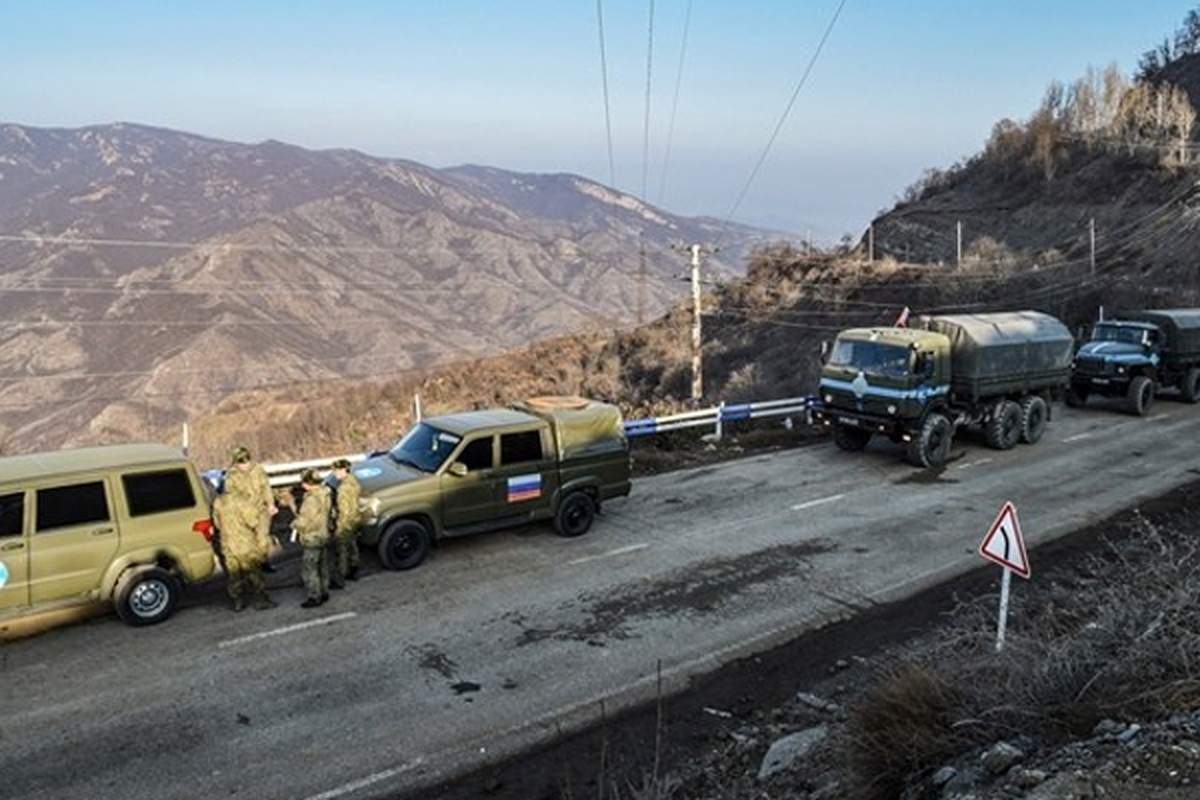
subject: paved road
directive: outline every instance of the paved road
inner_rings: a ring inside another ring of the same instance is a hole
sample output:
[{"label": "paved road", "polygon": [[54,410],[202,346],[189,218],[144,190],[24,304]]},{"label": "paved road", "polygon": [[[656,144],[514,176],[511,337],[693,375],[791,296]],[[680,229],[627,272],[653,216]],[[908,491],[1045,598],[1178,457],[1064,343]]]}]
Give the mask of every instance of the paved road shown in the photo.
[{"label": "paved road", "polygon": [[136,631],[106,617],[0,647],[0,798],[164,798],[225,797],[350,799],[401,796],[656,695],[683,686],[689,677],[877,603],[896,599],[983,564],[975,551],[1004,501],[1013,500],[1029,548],[1200,474],[1200,408],[1161,401],[1144,420],[1105,410],[1058,410],[1042,443],[996,453],[974,438],[959,442],[949,468],[934,477],[905,465],[889,443],[850,455],[826,445],[638,480],[631,498],[611,503],[589,536],[567,541],[540,527],[448,543],[422,568],[409,573],[370,572],[319,610],[301,610],[298,585],[277,589],[278,610],[235,614],[226,609],[217,586],[199,594],[166,625]]}]

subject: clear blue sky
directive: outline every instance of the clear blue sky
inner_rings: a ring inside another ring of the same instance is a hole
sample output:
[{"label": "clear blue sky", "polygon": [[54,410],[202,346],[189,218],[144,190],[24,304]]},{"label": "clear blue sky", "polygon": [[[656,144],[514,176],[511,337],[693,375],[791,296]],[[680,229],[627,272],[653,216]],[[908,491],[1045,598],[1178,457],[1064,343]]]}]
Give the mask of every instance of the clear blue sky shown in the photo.
[{"label": "clear blue sky", "polygon": [[[312,148],[346,148],[443,167],[472,163],[530,172],[580,174],[645,198],[671,211],[783,228],[830,243],[844,233],[859,233],[929,167],[944,168],[980,150],[997,120],[1029,118],[1052,81],[1074,82],[1091,66],[1133,72],[1141,54],[1174,33],[1195,3],[1158,0],[849,0],[557,0],[23,0],[8,1],[0,29],[0,121],[39,127],[72,127],[120,121],[159,126],[242,143],[274,139]],[[842,6],[819,57],[817,47]],[[606,82],[611,135],[605,121]]]}]

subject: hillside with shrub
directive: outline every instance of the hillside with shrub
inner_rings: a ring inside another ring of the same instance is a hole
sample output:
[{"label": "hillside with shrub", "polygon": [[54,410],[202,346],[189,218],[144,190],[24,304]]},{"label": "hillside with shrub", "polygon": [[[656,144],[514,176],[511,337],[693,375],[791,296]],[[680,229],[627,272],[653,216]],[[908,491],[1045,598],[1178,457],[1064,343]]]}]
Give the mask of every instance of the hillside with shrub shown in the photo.
[{"label": "hillside with shrub", "polygon": [[[758,247],[747,260],[745,278],[727,278],[703,295],[703,405],[806,395],[814,391],[821,344],[846,326],[890,324],[906,306],[918,314],[1034,308],[1053,314],[1081,333],[1106,308],[1200,305],[1200,198],[1195,109],[1200,93],[1200,16],[1192,11],[1172,41],[1146,53],[1137,76],[1125,77],[1114,68],[1090,69],[1074,82],[1050,84],[1041,104],[1025,120],[1000,120],[982,152],[945,169],[931,168],[855,241],[822,251],[783,240]],[[246,442],[269,461],[389,446],[411,423],[417,401],[425,413],[501,404],[540,393],[584,394],[618,403],[629,416],[653,416],[691,407],[693,308],[682,301],[662,316],[637,328],[551,338],[499,355],[379,381],[290,384],[229,396],[191,425],[194,451],[201,462],[217,465],[234,442]]]}]

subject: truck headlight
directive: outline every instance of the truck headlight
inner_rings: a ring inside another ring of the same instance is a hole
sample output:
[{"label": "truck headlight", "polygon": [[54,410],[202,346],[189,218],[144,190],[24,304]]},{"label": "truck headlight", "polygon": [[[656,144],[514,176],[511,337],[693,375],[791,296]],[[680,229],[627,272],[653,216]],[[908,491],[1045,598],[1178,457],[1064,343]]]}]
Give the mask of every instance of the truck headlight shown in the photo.
[{"label": "truck headlight", "polygon": [[832,394],[826,394],[823,399],[825,404],[831,405],[833,402],[833,398]]},{"label": "truck headlight", "polygon": [[898,410],[896,405],[888,405],[886,409],[889,415],[896,415]]}]

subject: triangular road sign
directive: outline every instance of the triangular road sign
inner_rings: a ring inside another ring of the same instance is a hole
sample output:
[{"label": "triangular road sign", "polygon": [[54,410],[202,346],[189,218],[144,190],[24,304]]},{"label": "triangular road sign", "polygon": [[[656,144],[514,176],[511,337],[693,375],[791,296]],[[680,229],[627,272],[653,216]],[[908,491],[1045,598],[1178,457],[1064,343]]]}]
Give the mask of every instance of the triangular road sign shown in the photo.
[{"label": "triangular road sign", "polygon": [[1028,559],[1015,508],[1011,501],[1006,501],[979,548],[980,555],[1025,578],[1029,578],[1031,573]]}]

